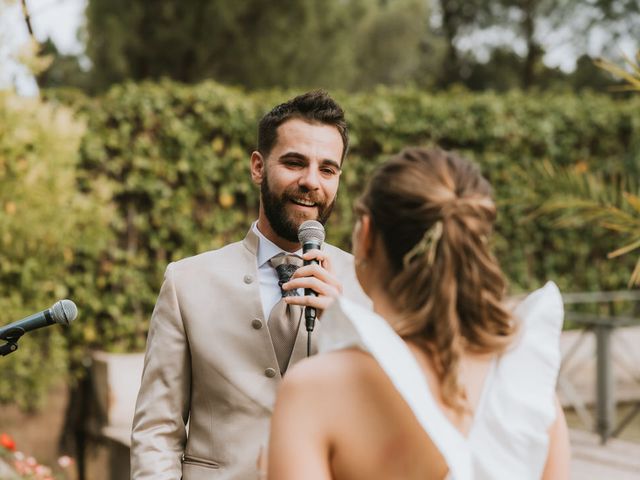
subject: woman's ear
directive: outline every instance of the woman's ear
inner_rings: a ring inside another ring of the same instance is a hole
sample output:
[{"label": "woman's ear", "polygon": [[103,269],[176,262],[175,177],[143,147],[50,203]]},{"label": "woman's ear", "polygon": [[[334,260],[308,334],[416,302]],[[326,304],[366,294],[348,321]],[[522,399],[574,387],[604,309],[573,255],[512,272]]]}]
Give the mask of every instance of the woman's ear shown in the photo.
[{"label": "woman's ear", "polygon": [[367,214],[363,214],[359,219],[354,230],[354,236],[353,240],[354,246],[354,255],[360,260],[366,260],[372,257],[374,242],[374,234],[372,226],[371,217]]},{"label": "woman's ear", "polygon": [[371,258],[373,253],[374,245],[374,230],[373,232],[371,217],[368,215],[363,215],[362,222],[362,226],[363,242],[364,252],[367,258]]}]

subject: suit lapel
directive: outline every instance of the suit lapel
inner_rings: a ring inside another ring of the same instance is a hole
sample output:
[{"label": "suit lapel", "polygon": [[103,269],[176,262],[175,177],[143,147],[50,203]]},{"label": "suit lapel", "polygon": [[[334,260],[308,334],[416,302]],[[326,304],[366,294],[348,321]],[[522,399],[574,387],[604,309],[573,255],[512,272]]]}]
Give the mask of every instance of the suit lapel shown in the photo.
[{"label": "suit lapel", "polygon": [[[245,283],[251,278],[250,291],[238,305],[239,315],[231,322],[224,327],[229,335],[228,341],[228,359],[229,365],[225,372],[229,380],[237,388],[254,401],[271,411],[275,402],[276,392],[280,377],[277,361],[262,308],[260,296],[256,257],[257,253],[258,236],[250,229],[242,243],[242,247],[238,261],[234,268],[240,270],[240,276],[236,281]],[[261,322],[261,328],[256,329],[250,325],[255,321]],[[268,369],[275,369],[276,377],[266,375]],[[240,348],[239,352],[234,350]]]}]

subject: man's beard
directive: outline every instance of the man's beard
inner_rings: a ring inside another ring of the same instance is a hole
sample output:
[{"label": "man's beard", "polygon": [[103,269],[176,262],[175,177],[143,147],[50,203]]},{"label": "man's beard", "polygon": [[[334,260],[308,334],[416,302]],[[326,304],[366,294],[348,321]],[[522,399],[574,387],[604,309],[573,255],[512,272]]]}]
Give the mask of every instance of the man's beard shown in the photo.
[{"label": "man's beard", "polygon": [[[316,220],[324,225],[328,219],[335,205],[336,198],[329,204],[323,203],[307,190],[302,188],[290,188],[285,190],[281,196],[272,192],[269,186],[268,175],[265,175],[260,187],[261,195],[261,199],[265,214],[273,230],[278,236],[291,242],[298,243],[298,228],[303,221],[310,220]],[[297,218],[287,213],[287,205],[291,198],[300,198],[311,201],[316,204],[317,212],[317,218],[305,218],[301,216]]]}]

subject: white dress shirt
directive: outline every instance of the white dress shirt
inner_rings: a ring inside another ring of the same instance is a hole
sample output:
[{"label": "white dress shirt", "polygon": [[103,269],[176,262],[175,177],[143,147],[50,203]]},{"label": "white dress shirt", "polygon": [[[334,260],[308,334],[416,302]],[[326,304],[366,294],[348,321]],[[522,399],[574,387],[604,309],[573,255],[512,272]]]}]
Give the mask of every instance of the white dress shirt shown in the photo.
[{"label": "white dress shirt", "polygon": [[[282,297],[281,290],[278,284],[278,278],[276,270],[269,264],[269,260],[280,253],[290,254],[292,253],[301,257],[302,255],[302,248],[295,252],[286,252],[265,237],[259,230],[257,226],[257,222],[254,222],[251,227],[254,232],[259,238],[257,254],[258,277],[261,300],[265,319],[268,320],[270,312],[275,305]],[[299,295],[304,295],[304,289],[298,289]]]}]

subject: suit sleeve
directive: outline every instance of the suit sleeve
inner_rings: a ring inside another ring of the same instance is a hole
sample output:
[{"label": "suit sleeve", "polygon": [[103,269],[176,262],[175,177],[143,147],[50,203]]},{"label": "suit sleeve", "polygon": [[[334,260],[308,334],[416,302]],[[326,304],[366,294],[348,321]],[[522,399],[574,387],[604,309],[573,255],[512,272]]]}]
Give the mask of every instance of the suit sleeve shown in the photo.
[{"label": "suit sleeve", "polygon": [[187,439],[186,426],[189,413],[191,378],[190,351],[180,310],[173,277],[173,263],[167,267],[161,290],[151,318],[141,385],[137,400],[133,423],[131,453],[131,478],[136,480],[151,479],[156,480],[181,478],[182,472],[181,461]]}]

